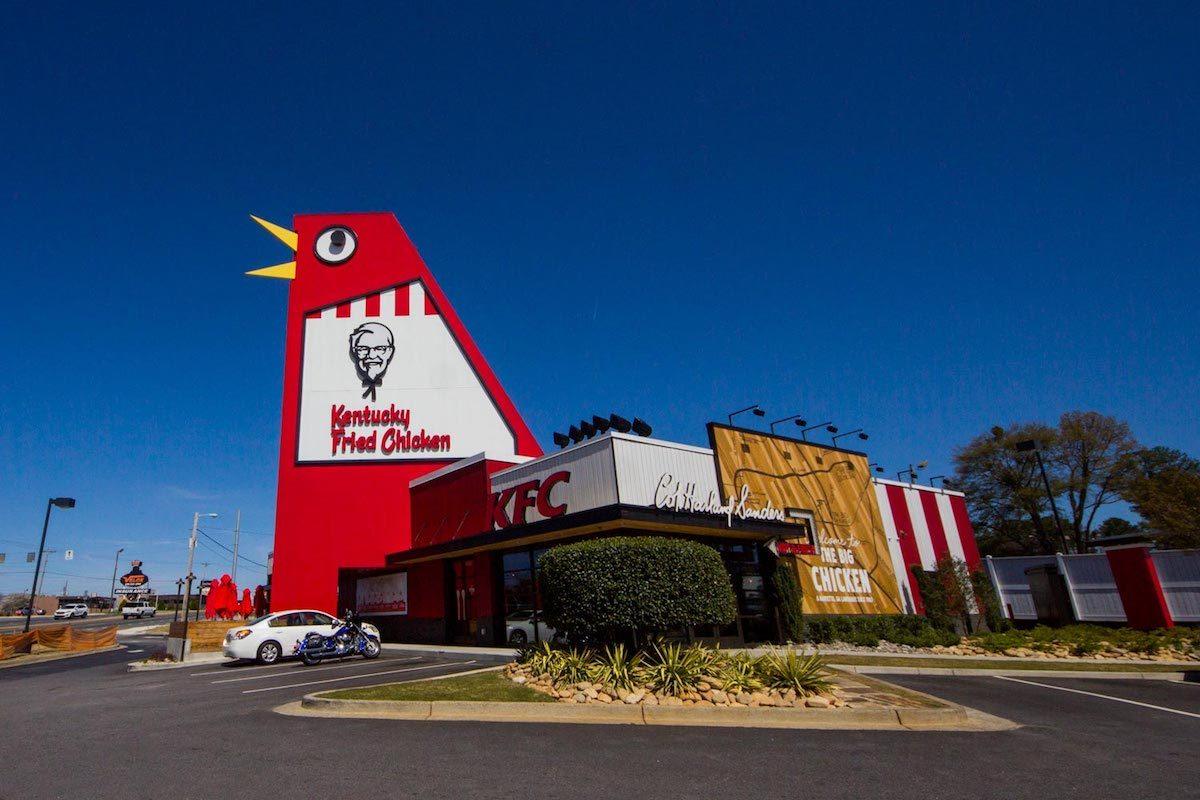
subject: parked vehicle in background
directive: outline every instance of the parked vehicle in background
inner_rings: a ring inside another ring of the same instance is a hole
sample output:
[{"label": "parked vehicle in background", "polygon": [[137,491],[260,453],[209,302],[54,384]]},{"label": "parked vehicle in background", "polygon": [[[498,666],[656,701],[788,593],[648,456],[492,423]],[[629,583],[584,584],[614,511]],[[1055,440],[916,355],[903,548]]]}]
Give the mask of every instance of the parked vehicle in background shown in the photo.
[{"label": "parked vehicle in background", "polygon": [[121,612],[124,619],[129,619],[133,617],[146,618],[155,616],[156,610],[155,606],[146,601],[138,601],[124,604],[122,607]]},{"label": "parked vehicle in background", "polygon": [[62,606],[54,612],[53,618],[57,619],[76,618],[74,617],[86,618],[88,615],[88,607],[82,603],[75,603]]},{"label": "parked vehicle in background", "polygon": [[[26,616],[30,615],[30,608],[27,606],[19,609],[15,612],[17,616]],[[46,614],[45,610],[41,608],[32,609],[35,616],[42,616]]]},{"label": "parked vehicle in background", "polygon": [[[333,636],[342,626],[342,622],[323,612],[312,610],[290,610],[272,613],[248,622],[243,626],[231,629],[226,635],[221,650],[226,657],[241,659],[252,659],[264,664],[275,664],[282,658],[296,656],[299,643],[303,637],[311,633],[317,633],[323,636]],[[373,625],[362,622],[361,627],[365,633],[379,640],[379,630]]]},{"label": "parked vehicle in background", "polygon": [[536,640],[545,641],[555,641],[560,638],[557,630],[541,621],[536,622],[538,636],[535,637],[534,611],[530,609],[513,611],[506,618],[506,638],[509,643],[518,647]]}]

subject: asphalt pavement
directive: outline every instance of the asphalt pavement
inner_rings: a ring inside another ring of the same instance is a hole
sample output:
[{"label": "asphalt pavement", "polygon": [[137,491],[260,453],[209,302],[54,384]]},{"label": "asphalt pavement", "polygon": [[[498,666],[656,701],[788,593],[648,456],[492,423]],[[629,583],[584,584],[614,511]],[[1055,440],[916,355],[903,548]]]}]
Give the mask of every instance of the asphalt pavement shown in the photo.
[{"label": "asphalt pavement", "polygon": [[124,637],[128,650],[0,670],[0,798],[107,798],[132,795],[183,799],[296,796],[457,798],[704,797],[939,798],[1110,798],[1195,796],[1200,782],[1200,685],[1164,681],[925,676],[895,676],[888,680],[1020,722],[1020,729],[990,733],[669,728],[303,718],[278,715],[272,709],[312,691],[406,680],[477,668],[468,656],[387,652],[375,661],[355,659],[309,667],[290,662],[270,667],[203,665],[153,672],[128,673],[124,664],[161,645],[161,637]]},{"label": "asphalt pavement", "polygon": [[[160,613],[152,618],[133,618],[126,620],[121,617],[101,614],[89,614],[87,618],[55,619],[51,615],[35,616],[30,621],[30,629],[41,626],[70,625],[86,629],[102,628],[114,625],[121,627],[129,627],[154,624],[167,625],[171,620],[171,613]],[[0,632],[9,633],[23,631],[25,621],[23,617],[0,617]]]}]

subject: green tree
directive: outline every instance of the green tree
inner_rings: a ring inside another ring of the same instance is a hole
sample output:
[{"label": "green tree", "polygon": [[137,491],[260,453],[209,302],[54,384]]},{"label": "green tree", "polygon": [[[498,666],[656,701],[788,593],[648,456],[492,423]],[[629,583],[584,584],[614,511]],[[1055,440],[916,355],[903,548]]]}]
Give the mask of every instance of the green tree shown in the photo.
[{"label": "green tree", "polygon": [[[1121,500],[1121,493],[1134,469],[1138,446],[1125,422],[1094,412],[1075,411],[1063,414],[1055,428],[1041,423],[1021,423],[1006,428],[996,427],[970,441],[954,454],[958,483],[965,492],[972,517],[980,533],[980,544],[985,553],[1000,555],[1036,552],[1086,552],[1094,537],[1097,517],[1103,508]],[[1049,497],[1038,463],[1040,453],[1050,485]],[[1038,452],[1017,447],[1025,442],[1034,442]]]},{"label": "green tree", "polygon": [[1155,447],[1137,453],[1130,473],[1121,488],[1122,496],[1142,518],[1148,534],[1153,535],[1162,546],[1176,548],[1200,547],[1200,462],[1181,451],[1164,447]]}]

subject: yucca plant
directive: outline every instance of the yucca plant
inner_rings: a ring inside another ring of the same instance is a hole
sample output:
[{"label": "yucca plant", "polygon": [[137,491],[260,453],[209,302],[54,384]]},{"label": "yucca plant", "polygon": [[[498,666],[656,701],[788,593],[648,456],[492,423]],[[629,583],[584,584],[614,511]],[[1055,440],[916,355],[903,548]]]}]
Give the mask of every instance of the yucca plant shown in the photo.
[{"label": "yucca plant", "polygon": [[793,689],[801,696],[827,692],[833,685],[823,658],[817,652],[805,657],[798,656],[795,651],[790,649],[783,651],[771,651],[757,660],[758,672],[765,684],[771,688],[784,690]]},{"label": "yucca plant", "polygon": [[722,679],[722,689],[728,693],[752,692],[762,688],[763,683],[758,674],[758,666],[755,660],[744,653],[739,653],[726,661],[717,675]]},{"label": "yucca plant", "polygon": [[570,685],[584,681],[591,682],[591,675],[593,653],[589,650],[580,650],[576,648],[571,648],[567,650],[552,650],[554,656],[547,671],[555,685]]},{"label": "yucca plant", "polygon": [[643,659],[640,654],[629,655],[622,643],[606,647],[603,654],[597,658],[592,667],[591,674],[591,681],[619,689],[633,690],[637,685]]},{"label": "yucca plant", "polygon": [[549,642],[543,641],[537,644],[531,644],[521,648],[518,654],[518,662],[528,667],[534,675],[538,675],[550,672],[550,667],[559,656],[559,652],[552,647]]},{"label": "yucca plant", "polygon": [[642,674],[642,678],[650,688],[658,692],[678,696],[685,692],[694,690],[704,672],[705,660],[693,647],[685,648],[680,644],[653,643],[650,650],[650,656]]},{"label": "yucca plant", "polygon": [[689,647],[689,651],[693,652],[704,675],[713,676],[718,676],[728,660],[727,656],[718,647],[711,647],[696,643]]}]

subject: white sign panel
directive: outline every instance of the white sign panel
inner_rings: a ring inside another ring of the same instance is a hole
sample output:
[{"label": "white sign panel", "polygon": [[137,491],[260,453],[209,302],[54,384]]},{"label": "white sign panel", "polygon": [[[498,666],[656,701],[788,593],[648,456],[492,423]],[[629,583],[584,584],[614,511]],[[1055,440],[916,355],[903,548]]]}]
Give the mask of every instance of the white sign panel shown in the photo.
[{"label": "white sign panel", "polygon": [[362,578],[357,581],[356,590],[356,606],[358,614],[379,616],[392,615],[407,615],[407,572]]},{"label": "white sign panel", "polygon": [[513,457],[515,438],[443,318],[427,300],[423,285],[418,281],[308,314],[305,324],[297,458],[299,462],[346,462],[457,459],[483,452],[494,458]]}]

